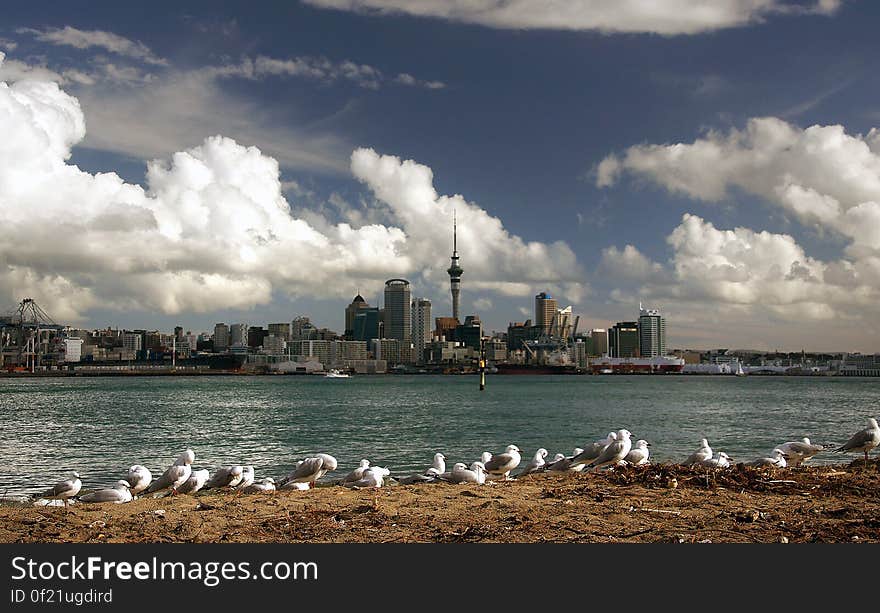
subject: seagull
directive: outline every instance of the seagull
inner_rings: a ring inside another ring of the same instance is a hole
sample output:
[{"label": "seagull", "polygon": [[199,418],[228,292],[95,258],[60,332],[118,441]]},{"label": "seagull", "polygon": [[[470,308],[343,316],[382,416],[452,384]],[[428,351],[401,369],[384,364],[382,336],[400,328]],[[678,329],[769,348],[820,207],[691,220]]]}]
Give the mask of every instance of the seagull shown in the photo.
[{"label": "seagull", "polygon": [[298,482],[290,481],[282,484],[278,489],[285,490],[310,490],[310,482]]},{"label": "seagull", "polygon": [[484,484],[486,479],[486,474],[484,465],[480,462],[474,462],[470,469],[463,463],[456,463],[451,472],[451,481],[456,484],[465,483]]},{"label": "seagull", "polygon": [[192,450],[188,449],[181,454],[181,455],[163,474],[159,479],[152,481],[150,485],[142,492],[146,494],[156,493],[171,489],[172,496],[176,494],[179,487],[188,480],[191,475],[191,465],[196,457]]},{"label": "seagull", "polygon": [[546,466],[546,470],[557,472],[580,472],[584,469],[584,464],[573,465],[572,463],[573,459],[583,453],[583,448],[575,448],[571,457],[563,457]]},{"label": "seagull", "polygon": [[612,441],[598,457],[587,465],[587,469],[597,469],[603,466],[612,465],[625,458],[632,448],[631,434],[627,429],[622,429],[617,431],[616,439]]},{"label": "seagull", "polygon": [[200,470],[192,470],[189,478],[182,484],[178,488],[178,493],[183,494],[192,494],[197,492],[203,488],[209,479],[209,473],[208,469],[202,469]]},{"label": "seagull", "polygon": [[262,479],[244,487],[241,491],[245,494],[272,492],[276,492],[276,485],[274,479],[270,477]]},{"label": "seagull", "polygon": [[500,478],[505,480],[509,479],[509,473],[518,466],[521,460],[520,451],[516,445],[507,445],[505,452],[499,454],[492,457],[489,462],[481,465],[489,475],[495,478]]},{"label": "seagull", "polygon": [[152,475],[147,467],[140,465],[134,465],[130,467],[124,480],[130,484],[130,490],[132,495],[137,495],[149,486],[152,480]]},{"label": "seagull", "polygon": [[51,488],[33,497],[37,498],[62,500],[65,507],[68,507],[68,499],[75,496],[81,490],[82,484],[78,472],[72,472],[72,478],[58,482]]},{"label": "seagull", "polygon": [[539,448],[532,459],[526,466],[517,476],[520,477],[540,470],[546,465],[545,459],[548,454],[547,450],[543,448]]},{"label": "seagull", "polygon": [[586,465],[599,457],[608,445],[615,440],[617,436],[617,432],[610,432],[607,437],[590,444],[583,450],[572,458],[571,463],[574,466]]},{"label": "seagull", "polygon": [[211,489],[228,487],[233,488],[241,482],[244,470],[243,466],[237,465],[218,469],[206,484],[203,489],[207,490]]},{"label": "seagull", "polygon": [[793,467],[797,467],[802,463],[809,460],[818,453],[824,450],[823,445],[813,445],[808,437],[804,437],[801,441],[793,441],[787,442],[777,447],[784,453],[787,460],[793,463]]},{"label": "seagull", "polygon": [[118,480],[114,486],[110,488],[101,489],[82,496],[77,499],[84,503],[97,503],[110,502],[118,504],[132,501],[132,496],[130,490],[130,484],[124,480]]},{"label": "seagull", "polygon": [[484,465],[489,462],[492,458],[492,454],[489,452],[483,452],[479,461]]},{"label": "seagull", "polygon": [[683,464],[687,466],[692,466],[696,464],[700,464],[706,461],[711,460],[713,456],[713,452],[706,438],[702,438],[700,442],[700,448],[689,456]]},{"label": "seagull", "polygon": [[766,467],[766,466],[778,468],[785,468],[787,465],[783,452],[777,448],[773,450],[771,457],[762,457],[746,463],[747,466],[758,467]]},{"label": "seagull", "polygon": [[238,491],[242,490],[250,485],[254,483],[255,477],[254,467],[252,465],[248,465],[243,467],[241,479],[233,488]]},{"label": "seagull", "polygon": [[379,488],[383,486],[384,482],[384,478],[390,475],[390,470],[383,467],[372,467],[365,470],[360,480],[344,483],[345,486],[357,489],[364,488]]},{"label": "seagull", "polygon": [[648,464],[649,452],[650,454],[648,447],[651,445],[646,441],[640,438],[632,447],[629,453],[625,456],[624,461],[629,464],[636,465],[641,465]]},{"label": "seagull", "polygon": [[370,461],[367,459],[362,459],[360,462],[358,467],[349,473],[342,479],[341,484],[344,485],[358,481],[364,478],[364,474],[370,468]]},{"label": "seagull", "polygon": [[880,428],[876,419],[872,417],[868,419],[868,427],[856,433],[842,446],[834,450],[836,452],[856,452],[860,451],[864,452],[865,460],[865,466],[867,466],[869,452],[880,444]]},{"label": "seagull", "polygon": [[715,458],[711,458],[700,463],[699,465],[709,468],[730,468],[730,457],[724,452],[719,452]]},{"label": "seagull", "polygon": [[282,481],[282,488],[289,483],[308,483],[312,485],[328,472],[336,469],[337,465],[336,459],[331,455],[320,453],[315,456],[306,458],[297,464],[297,467]]},{"label": "seagull", "polygon": [[432,466],[427,470],[425,474],[429,474],[433,473],[438,475],[446,472],[445,456],[440,452],[434,454]]}]

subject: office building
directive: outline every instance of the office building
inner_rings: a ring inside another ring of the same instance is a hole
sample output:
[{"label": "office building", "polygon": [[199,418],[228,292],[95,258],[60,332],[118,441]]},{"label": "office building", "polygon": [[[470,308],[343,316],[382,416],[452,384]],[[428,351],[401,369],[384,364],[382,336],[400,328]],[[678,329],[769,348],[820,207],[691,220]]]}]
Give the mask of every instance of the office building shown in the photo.
[{"label": "office building", "polygon": [[601,356],[609,354],[608,335],[608,329],[593,329],[590,333],[590,355],[595,356]]},{"label": "office building", "polygon": [[353,338],[354,330],[354,320],[359,311],[366,308],[369,308],[369,305],[359,293],[346,308],[345,311],[345,321],[344,336],[349,339]]},{"label": "office building", "polygon": [[422,298],[417,298],[412,300],[412,343],[413,347],[414,361],[421,363],[424,361],[424,349],[427,343],[431,341],[432,333],[431,326],[432,322],[431,311],[432,304],[429,300]]},{"label": "office building", "polygon": [[617,358],[626,358],[639,357],[639,349],[640,341],[639,337],[638,322],[619,322],[612,327],[608,329],[609,356]]},{"label": "office building", "polygon": [[[222,352],[227,350],[230,345],[229,334],[229,327],[224,323],[217,323],[214,328],[213,343],[213,348],[215,352]],[[152,348],[148,344],[148,348]]]},{"label": "office building", "polygon": [[369,345],[372,340],[382,337],[382,315],[379,307],[368,307],[363,309],[359,309],[354,318],[352,340],[359,341],[364,341]]},{"label": "office building", "polygon": [[640,357],[649,357],[666,356],[666,340],[665,319],[657,309],[643,309],[640,303],[640,313],[638,325],[639,329],[640,349]]},{"label": "office building", "polygon": [[230,347],[247,347],[247,325],[243,323],[239,323],[237,324],[232,324],[229,329],[229,343]]},{"label": "office building", "polygon": [[409,282],[403,279],[389,279],[385,284],[384,296],[385,306],[385,326],[384,333],[386,338],[399,340],[400,350],[399,356],[402,360],[409,361],[408,356],[412,343],[411,291]]},{"label": "office building", "polygon": [[285,323],[272,323],[268,324],[268,334],[287,341],[291,340],[291,324],[287,322]]},{"label": "office building", "polygon": [[540,328],[543,335],[549,335],[551,327],[558,310],[557,302],[549,293],[541,292],[535,296],[535,325]]}]

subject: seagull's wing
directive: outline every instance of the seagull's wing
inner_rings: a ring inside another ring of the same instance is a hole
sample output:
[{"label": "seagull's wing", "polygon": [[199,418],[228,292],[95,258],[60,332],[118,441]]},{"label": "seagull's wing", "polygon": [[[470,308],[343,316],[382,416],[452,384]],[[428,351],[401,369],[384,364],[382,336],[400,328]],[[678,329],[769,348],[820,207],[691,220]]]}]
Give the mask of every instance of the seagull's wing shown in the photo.
[{"label": "seagull's wing", "polygon": [[506,452],[495,455],[484,465],[487,472],[496,472],[502,469],[512,462],[513,462],[514,458],[511,454]]},{"label": "seagull's wing", "polygon": [[871,428],[867,428],[856,433],[842,446],[835,450],[837,452],[846,451],[854,449],[859,449],[870,443],[874,437],[874,432]]},{"label": "seagull's wing", "polygon": [[40,498],[54,498],[74,495],[78,490],[75,479],[71,479],[56,483],[55,485],[37,496]]},{"label": "seagull's wing", "polygon": [[306,458],[288,477],[288,481],[294,481],[300,479],[306,479],[316,474],[323,466],[324,462],[322,458],[318,457],[311,458]]},{"label": "seagull's wing", "polygon": [[580,453],[575,456],[571,459],[571,465],[574,466],[588,463],[597,458],[598,458],[607,446],[604,442],[595,442],[590,444]]},{"label": "seagull's wing", "polygon": [[123,501],[127,499],[126,492],[113,488],[99,490],[85,495],[78,498],[82,502],[90,503],[113,502]]},{"label": "seagull's wing", "polygon": [[620,453],[623,448],[624,441],[615,440],[605,448],[599,456],[590,463],[590,466],[598,465],[612,460]]},{"label": "seagull's wing", "polygon": [[179,476],[179,471],[182,467],[179,465],[172,465],[157,479],[153,481],[147,489],[142,493],[146,494],[160,491],[171,487]]},{"label": "seagull's wing", "polygon": [[229,484],[232,478],[231,468],[228,467],[217,470],[204,486],[203,489],[209,489],[223,487]]}]

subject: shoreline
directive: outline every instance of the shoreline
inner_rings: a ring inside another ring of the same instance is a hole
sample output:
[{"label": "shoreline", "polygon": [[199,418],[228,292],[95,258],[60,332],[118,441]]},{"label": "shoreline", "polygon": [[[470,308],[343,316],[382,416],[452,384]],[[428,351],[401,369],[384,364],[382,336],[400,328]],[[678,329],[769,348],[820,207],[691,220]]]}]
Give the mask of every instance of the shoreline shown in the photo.
[{"label": "shoreline", "polygon": [[670,464],[659,464],[595,473],[541,473],[510,481],[480,486],[439,483],[356,490],[330,485],[308,490],[237,496],[229,491],[140,500],[122,504],[74,504],[69,509],[5,503],[0,506],[0,543],[62,542],[212,542],[290,543],[371,542],[880,542],[880,460],[870,459],[866,467],[863,461],[795,469],[756,469],[738,465],[732,469],[707,471]]}]

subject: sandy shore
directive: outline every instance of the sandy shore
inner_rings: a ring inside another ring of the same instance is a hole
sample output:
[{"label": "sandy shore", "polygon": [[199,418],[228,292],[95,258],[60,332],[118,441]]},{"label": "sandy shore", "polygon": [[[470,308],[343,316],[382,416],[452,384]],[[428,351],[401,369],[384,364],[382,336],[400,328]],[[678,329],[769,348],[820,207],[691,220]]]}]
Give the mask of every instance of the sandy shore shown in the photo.
[{"label": "sandy shore", "polygon": [[139,500],[126,504],[75,505],[70,508],[0,505],[0,542],[650,542],[880,542],[880,463],[872,459],[866,468],[861,460],[846,465],[796,469],[760,470],[743,467],[711,472],[668,465],[629,468],[601,474],[541,474],[488,486],[437,484],[386,487],[379,490],[352,490],[337,486],[262,495],[237,496],[223,492]]}]

